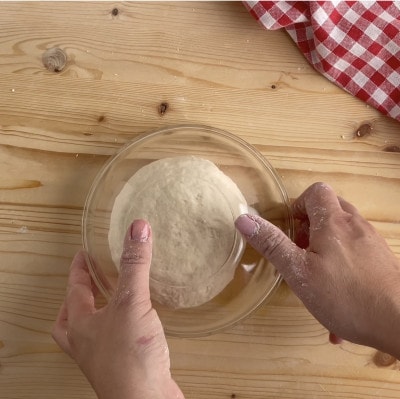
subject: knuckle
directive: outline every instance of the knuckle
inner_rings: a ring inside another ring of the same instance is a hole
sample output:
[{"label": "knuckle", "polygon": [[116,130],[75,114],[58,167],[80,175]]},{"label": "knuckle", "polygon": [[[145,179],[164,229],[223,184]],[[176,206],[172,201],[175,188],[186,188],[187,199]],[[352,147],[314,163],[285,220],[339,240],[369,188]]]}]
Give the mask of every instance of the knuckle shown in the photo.
[{"label": "knuckle", "polygon": [[277,228],[271,228],[266,230],[260,235],[258,239],[259,249],[262,254],[267,258],[273,262],[280,261],[284,254],[288,252],[286,246],[287,238],[283,232]]},{"label": "knuckle", "polygon": [[132,303],[134,298],[134,293],[132,292],[133,291],[128,289],[126,290],[120,291],[114,296],[113,300],[113,304],[118,307],[126,305]]},{"label": "knuckle", "polygon": [[116,309],[126,308],[127,307],[131,307],[138,311],[145,308],[149,306],[149,299],[144,297],[132,289],[129,289],[120,291],[116,294],[113,300],[113,304]]},{"label": "knuckle", "polygon": [[142,253],[138,251],[136,251],[132,248],[125,248],[122,253],[121,258],[121,263],[125,265],[132,265],[141,264],[145,263],[145,259]]},{"label": "knuckle", "polygon": [[342,229],[350,224],[354,222],[355,218],[352,214],[349,213],[344,211],[339,211],[341,212],[336,212],[328,215],[327,219],[327,223],[328,227],[329,227],[337,229]]},{"label": "knuckle", "polygon": [[278,253],[279,253],[285,239],[281,236],[277,236],[271,237],[272,236],[268,236],[266,237],[265,237],[262,243],[262,253],[268,258],[275,258]]},{"label": "knuckle", "polygon": [[315,182],[306,190],[306,194],[309,196],[320,196],[323,192],[331,189],[331,187],[327,184],[323,182]]},{"label": "knuckle", "polygon": [[331,188],[331,186],[324,182],[316,182],[311,186],[314,190],[318,191],[325,190],[330,190]]}]

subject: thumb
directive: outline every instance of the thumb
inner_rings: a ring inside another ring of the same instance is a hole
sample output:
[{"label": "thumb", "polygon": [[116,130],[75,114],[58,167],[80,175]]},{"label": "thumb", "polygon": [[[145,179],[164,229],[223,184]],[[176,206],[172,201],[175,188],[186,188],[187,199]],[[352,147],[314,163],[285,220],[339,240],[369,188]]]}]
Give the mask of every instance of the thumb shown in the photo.
[{"label": "thumb", "polygon": [[149,284],[149,276],[152,252],[152,238],[150,225],[146,220],[135,220],[128,229],[124,242],[123,251],[121,257],[120,271],[118,283],[114,299],[117,305],[125,304],[132,305],[139,304],[151,307]]},{"label": "thumb", "polygon": [[245,214],[238,217],[235,222],[236,227],[244,236],[249,243],[253,247],[273,264],[290,286],[296,286],[302,283],[304,279],[305,265],[305,258],[306,252],[294,243],[277,227],[271,223],[256,215]]}]

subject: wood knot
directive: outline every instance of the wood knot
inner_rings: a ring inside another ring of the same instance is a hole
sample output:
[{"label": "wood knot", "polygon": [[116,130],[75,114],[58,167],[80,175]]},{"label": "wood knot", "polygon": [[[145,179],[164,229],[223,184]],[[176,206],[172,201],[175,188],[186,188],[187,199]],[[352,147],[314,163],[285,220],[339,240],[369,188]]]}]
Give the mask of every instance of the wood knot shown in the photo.
[{"label": "wood knot", "polygon": [[384,146],[383,151],[388,152],[400,152],[400,147],[396,145],[390,145],[385,147]]},{"label": "wood knot", "polygon": [[231,394],[231,399],[236,399],[236,394],[234,393]]},{"label": "wood knot", "polygon": [[169,107],[169,104],[166,102],[162,102],[158,107],[158,111],[161,116],[165,114],[167,111]]},{"label": "wood knot", "polygon": [[116,8],[113,8],[111,12],[112,16],[117,16],[119,13],[119,9],[115,7]]},{"label": "wood knot", "polygon": [[379,367],[387,367],[395,363],[396,362],[396,358],[389,354],[379,351],[377,351],[374,356],[373,359],[374,364]]},{"label": "wood knot", "polygon": [[52,72],[61,72],[64,68],[67,62],[67,57],[65,52],[61,49],[57,47],[53,47],[45,51],[42,56],[42,62],[46,69]]},{"label": "wood knot", "polygon": [[371,134],[373,129],[373,128],[372,124],[367,122],[360,125],[355,132],[354,135],[356,138],[360,138]]}]

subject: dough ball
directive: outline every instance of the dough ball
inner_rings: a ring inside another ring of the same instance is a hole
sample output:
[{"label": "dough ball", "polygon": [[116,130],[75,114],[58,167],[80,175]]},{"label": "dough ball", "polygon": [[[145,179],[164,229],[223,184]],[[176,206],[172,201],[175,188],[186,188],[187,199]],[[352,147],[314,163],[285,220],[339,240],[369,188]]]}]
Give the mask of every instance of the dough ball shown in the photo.
[{"label": "dough ball", "polygon": [[246,201],[235,183],[210,161],[192,156],[159,159],[138,170],[127,182],[117,197],[112,210],[109,237],[112,258],[115,264],[119,268],[124,238],[127,228],[134,219],[143,218],[151,223],[153,234],[153,255],[150,273],[150,287],[152,298],[161,303],[175,308],[201,305],[214,297],[232,280],[238,257],[244,246],[241,238],[234,226],[234,219],[247,209]]}]

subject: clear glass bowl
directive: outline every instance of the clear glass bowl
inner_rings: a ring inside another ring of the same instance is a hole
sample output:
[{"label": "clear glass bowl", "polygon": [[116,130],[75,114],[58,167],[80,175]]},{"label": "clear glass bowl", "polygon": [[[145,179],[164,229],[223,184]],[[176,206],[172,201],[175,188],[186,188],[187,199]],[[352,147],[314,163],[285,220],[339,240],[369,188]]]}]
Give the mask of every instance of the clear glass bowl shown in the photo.
[{"label": "clear glass bowl", "polygon": [[[150,132],[139,137],[121,148],[104,166],[96,177],[88,194],[83,215],[83,244],[88,254],[87,259],[90,272],[96,284],[104,296],[108,299],[113,295],[118,279],[118,270],[112,259],[108,237],[111,213],[116,198],[126,183],[138,169],[158,159],[191,155],[212,161],[221,171],[235,182],[245,198],[251,212],[257,213],[276,225],[293,239],[293,221],[286,191],[279,177],[270,164],[256,149],[241,139],[223,130],[201,125],[182,125],[169,127]],[[165,333],[170,336],[188,337],[203,336],[218,332],[231,326],[245,318],[270,297],[282,279],[273,266],[249,246],[250,245],[238,245],[240,252],[236,258],[237,265],[233,280],[216,296],[207,303],[195,307],[175,309],[159,304],[156,300],[152,301],[164,327]],[[232,214],[232,223],[237,215]],[[241,240],[239,235],[234,242]]]}]

